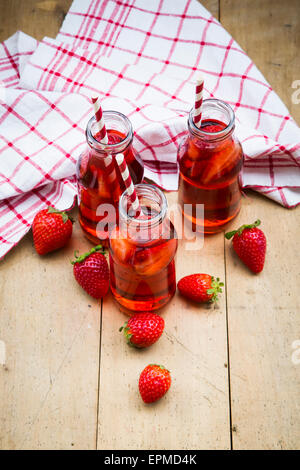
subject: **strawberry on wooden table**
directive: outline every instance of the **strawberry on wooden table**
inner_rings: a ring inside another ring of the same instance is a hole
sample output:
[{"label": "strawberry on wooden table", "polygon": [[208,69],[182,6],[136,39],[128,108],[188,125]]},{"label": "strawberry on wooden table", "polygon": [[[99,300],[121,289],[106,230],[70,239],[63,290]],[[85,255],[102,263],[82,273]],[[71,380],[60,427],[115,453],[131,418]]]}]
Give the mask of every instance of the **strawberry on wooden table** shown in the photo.
[{"label": "strawberry on wooden table", "polygon": [[258,273],[262,271],[264,266],[266,250],[266,237],[261,229],[257,228],[260,224],[260,220],[256,220],[253,224],[241,226],[239,229],[226,233],[225,236],[228,240],[233,237],[233,248],[239,257],[254,273]]},{"label": "strawberry on wooden table", "polygon": [[62,212],[50,206],[48,208],[40,211],[34,218],[32,226],[34,245],[38,254],[43,255],[58,249],[66,245],[72,234],[72,219],[68,216],[66,212]]},{"label": "strawberry on wooden table", "polygon": [[72,261],[74,277],[79,284],[88,294],[94,298],[99,299],[105,296],[109,288],[109,270],[107,261],[103,253],[104,253],[101,245],[94,247],[88,252],[80,256],[75,253],[76,260]]},{"label": "strawberry on wooden table", "polygon": [[150,364],[143,370],[140,376],[139,381],[139,390],[142,398],[145,403],[151,403],[156,401],[163,397],[169,389],[171,384],[171,376],[169,371],[162,365]]},{"label": "strawberry on wooden table", "polygon": [[143,348],[148,347],[153,344],[159,339],[163,332],[164,328],[164,321],[162,317],[154,313],[137,313],[130,318],[120,329],[119,331],[123,331],[128,344],[134,346],[138,348]]},{"label": "strawberry on wooden table", "polygon": [[218,300],[218,293],[221,293],[222,291],[221,287],[224,285],[219,278],[215,278],[208,274],[200,273],[193,274],[183,277],[178,283],[178,288],[180,292],[183,296],[188,298],[196,302],[202,303],[207,302],[213,302]]}]

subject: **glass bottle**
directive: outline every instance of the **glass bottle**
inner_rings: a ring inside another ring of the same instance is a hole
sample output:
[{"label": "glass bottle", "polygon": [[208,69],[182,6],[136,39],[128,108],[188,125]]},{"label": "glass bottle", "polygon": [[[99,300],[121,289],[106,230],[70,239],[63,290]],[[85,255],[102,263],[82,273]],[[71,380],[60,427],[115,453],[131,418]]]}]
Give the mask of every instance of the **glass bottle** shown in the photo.
[{"label": "glass bottle", "polygon": [[[103,116],[108,136],[108,144],[101,143],[97,138],[97,130],[95,117],[91,118],[87,125],[86,132],[87,148],[80,156],[77,162],[76,171],[78,190],[79,222],[87,238],[96,244],[107,242],[110,229],[116,223],[119,199],[125,188],[115,157],[119,153],[123,153],[127,163],[132,179],[135,184],[142,182],[144,173],[144,168],[142,160],[133,148],[133,130],[129,119],[122,113],[115,111],[104,111]],[[109,169],[106,164],[107,158],[112,158],[116,179],[116,184],[111,185]],[[109,206],[113,206],[114,210],[109,210]]]},{"label": "glass bottle", "polygon": [[[243,153],[241,145],[234,134],[235,124],[235,116],[231,107],[223,101],[215,99],[203,100],[201,128],[197,128],[193,121],[193,108],[190,113],[188,120],[188,135],[179,146],[178,157],[180,173],[179,180],[179,202],[182,207],[183,213],[194,231],[210,234],[222,231],[225,225],[229,222],[238,214],[241,204],[240,174],[243,164]],[[202,203],[204,211],[204,218],[196,217],[201,211],[197,212],[196,207]]]},{"label": "glass bottle", "polygon": [[116,300],[127,311],[151,311],[163,307],[172,297],[176,290],[175,258],[178,242],[176,232],[173,225],[167,216],[167,204],[166,197],[159,188],[146,184],[140,184],[135,186],[142,210],[142,215],[138,217],[130,212],[128,194],[127,189],[121,197],[119,204],[119,224],[112,232],[109,243],[110,261],[111,290]]}]

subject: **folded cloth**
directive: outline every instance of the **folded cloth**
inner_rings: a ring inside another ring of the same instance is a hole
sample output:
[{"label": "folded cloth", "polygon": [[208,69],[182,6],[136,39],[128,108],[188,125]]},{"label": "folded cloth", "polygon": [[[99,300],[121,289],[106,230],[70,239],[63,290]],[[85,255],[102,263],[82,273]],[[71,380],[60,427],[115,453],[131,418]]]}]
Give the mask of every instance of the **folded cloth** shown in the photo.
[{"label": "folded cloth", "polygon": [[[215,19],[195,0],[126,0],[87,0],[74,0],[56,40],[46,38],[39,44],[21,33],[11,41],[9,47],[4,43],[0,49],[0,150],[1,157],[0,178],[0,258],[28,231],[36,212],[49,203],[60,208],[71,207],[76,193],[74,178],[76,160],[84,145],[84,129],[92,111],[89,98],[93,91],[101,95],[103,108],[120,110],[130,118],[136,132],[136,147],[144,160],[146,176],[166,190],[177,189],[178,175],[176,155],[178,144],[186,130],[187,113],[193,103],[195,79],[200,70],[205,76],[205,96],[223,99],[232,105],[237,117],[237,134],[242,142],[246,159],[242,185],[258,190],[287,207],[292,207],[300,203],[300,131],[283,104],[245,53]],[[8,88],[10,82],[19,89]]]},{"label": "folded cloth", "polygon": [[[110,58],[83,49],[45,38],[32,56],[25,69],[20,82],[22,87],[65,92],[79,92],[88,98],[93,92],[98,92],[102,97],[103,107],[117,109],[129,115],[136,132],[136,147],[145,162],[145,175],[163,188],[169,190],[177,189],[177,146],[186,129],[186,116],[194,96],[195,84],[192,80],[185,80],[163,73],[154,73],[147,63],[139,65],[132,65],[122,61],[122,55],[116,60],[111,53]],[[238,121],[236,132],[243,145],[246,159],[242,186],[254,188],[266,193],[279,202],[288,206],[293,199],[295,189],[299,183],[299,151],[296,144],[300,142],[300,131],[277,96],[265,82],[254,82],[253,87],[245,87],[240,105],[232,100],[233,92],[229,86],[220,87],[219,93],[209,92],[214,86],[208,73],[203,96],[220,98],[234,105]],[[281,116],[266,112],[264,116],[253,115],[253,105],[250,110],[247,103],[254,103],[255,96],[267,91],[268,99],[265,104],[271,107],[269,100],[274,103],[274,108],[287,112]],[[257,69],[256,80],[261,78]],[[114,98],[114,104],[110,106],[111,98]],[[290,188],[284,188],[288,182]]]},{"label": "folded cloth", "polygon": [[19,31],[9,38],[0,45],[0,100],[4,101],[4,96],[5,88],[16,87],[19,85],[20,74],[24,68],[30,56],[36,48],[38,43],[35,39]]}]

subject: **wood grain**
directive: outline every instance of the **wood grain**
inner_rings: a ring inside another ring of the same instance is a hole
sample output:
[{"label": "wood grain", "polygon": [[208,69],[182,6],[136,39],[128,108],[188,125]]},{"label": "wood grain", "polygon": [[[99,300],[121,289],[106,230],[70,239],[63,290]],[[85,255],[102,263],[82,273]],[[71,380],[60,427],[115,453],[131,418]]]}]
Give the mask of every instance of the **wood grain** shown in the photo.
[{"label": "wood grain", "polygon": [[30,35],[39,40],[46,35],[50,37],[55,37],[72,2],[72,0],[0,0],[1,21],[0,24],[0,41],[4,40],[19,30]]},{"label": "wood grain", "polygon": [[247,53],[261,71],[265,77],[287,106],[295,120],[300,124],[300,104],[292,103],[292,96],[295,90],[292,86],[293,82],[300,79],[300,4],[299,0],[290,0],[286,2],[279,0],[231,0],[220,0],[220,20],[222,24]]},{"label": "wood grain", "polygon": [[219,0],[200,0],[202,1],[198,0],[201,5],[205,7],[215,18],[219,19],[219,11],[220,13],[219,6]]},{"label": "wood grain", "polygon": [[300,416],[299,412],[300,392],[300,366],[292,362],[293,342],[300,339],[300,329],[299,274],[300,256],[297,247],[300,222],[300,210],[286,210],[275,203],[253,193],[244,200],[243,209],[234,225],[238,226],[244,223],[253,222],[258,218],[262,220],[262,226],[267,238],[267,255],[264,270],[258,275],[252,274],[240,261],[231,248],[231,243],[226,241],[226,266],[227,300],[229,327],[230,372],[232,400],[233,447],[237,449],[298,449],[300,444]]},{"label": "wood grain", "polygon": [[74,281],[71,263],[75,248],[83,252],[91,245],[83,239],[81,231],[76,222],[73,236],[67,248],[62,251],[42,257],[38,256],[33,247],[31,236],[27,236],[16,249],[9,253],[0,266],[0,288],[1,310],[0,337],[6,346],[6,363],[0,367],[0,449],[90,449],[95,448],[98,398],[97,394],[98,386],[100,304],[89,297]]},{"label": "wood grain", "polygon": [[[159,342],[148,350],[138,351],[128,347],[121,335],[116,333],[126,318],[108,297],[103,305],[99,402],[99,416],[98,449],[196,449],[200,448],[219,449],[230,448],[229,401],[228,391],[227,350],[225,303],[223,299],[218,310],[212,311],[192,306],[177,295],[163,312],[166,323],[166,332]],[[162,364],[171,370],[173,382],[170,392],[159,403],[148,406],[143,404],[138,392],[138,382],[139,374],[146,365],[153,362]],[[212,241],[208,240],[201,253],[203,270],[205,265],[224,278],[224,239],[220,236]],[[177,258],[177,278],[199,269],[199,253],[185,251],[184,243],[180,243]],[[218,18],[218,1],[203,1],[204,6]],[[169,202],[176,202],[177,193],[169,194]],[[111,419],[113,409],[115,419]]]},{"label": "wood grain", "polygon": [[[244,199],[242,213],[234,226],[261,218],[268,240],[268,251],[266,267],[259,276],[253,276],[243,268],[226,243],[226,270],[228,309],[232,419],[233,431],[233,449],[259,448],[263,449],[300,448],[300,419],[298,410],[300,397],[299,376],[299,366],[292,363],[292,342],[300,338],[299,299],[297,288],[299,284],[299,251],[296,246],[299,230],[299,209],[289,211],[262,197],[250,192],[250,198]],[[291,103],[292,85],[300,68],[299,54],[300,2],[292,0],[283,4],[278,0],[255,1],[220,0],[220,19],[224,26],[251,57],[289,108],[296,120],[300,123],[300,106]]]},{"label": "wood grain", "polygon": [[[140,351],[128,346],[118,330],[127,317],[119,311],[110,299],[106,299],[103,306],[103,316],[101,350],[98,449],[230,449],[229,403],[228,388],[226,316],[225,297],[223,296],[217,309],[194,305],[182,298],[177,294],[162,313],[166,323],[166,330],[161,339],[149,349]],[[210,272],[224,280],[224,245],[223,234],[207,239],[201,251],[187,251],[185,242],[181,240],[177,254],[177,279],[192,272]],[[139,375],[145,366],[152,363],[162,364],[170,370],[173,382],[170,391],[160,402],[150,405],[144,405],[139,395],[138,388]],[[169,195],[169,203],[177,201],[177,193],[173,193]]]}]

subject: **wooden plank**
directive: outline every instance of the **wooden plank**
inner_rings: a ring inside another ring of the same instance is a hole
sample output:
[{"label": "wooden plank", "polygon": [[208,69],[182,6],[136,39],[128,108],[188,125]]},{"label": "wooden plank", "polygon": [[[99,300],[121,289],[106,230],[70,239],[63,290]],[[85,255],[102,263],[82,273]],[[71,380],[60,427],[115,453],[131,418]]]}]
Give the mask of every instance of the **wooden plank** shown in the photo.
[{"label": "wooden plank", "polygon": [[39,40],[46,36],[55,37],[73,0],[8,0],[0,0],[1,21],[0,30],[0,42],[6,39],[18,30],[20,30],[30,35]]},{"label": "wooden plank", "polygon": [[[1,314],[0,339],[6,347],[6,361],[0,368],[0,396],[6,398],[0,402],[0,448],[7,449],[31,448],[36,449],[50,448],[57,449],[79,448],[95,449],[97,420],[100,308],[99,303],[89,298],[74,282],[69,261],[73,256],[74,249],[85,250],[89,245],[83,238],[77,225],[69,248],[46,258],[39,258],[33,248],[30,234],[1,263]],[[72,0],[49,1],[21,0],[0,1],[1,18],[0,41],[5,39],[19,29],[39,39],[46,35],[55,37]]]},{"label": "wooden plank", "polygon": [[[32,287],[41,278],[45,265],[34,253],[29,236],[14,250],[2,264],[2,270],[5,275],[5,281],[2,285],[5,296],[2,301],[5,306],[1,334],[7,347],[7,360],[4,367],[3,394],[11,396],[1,408],[1,418],[4,423],[1,445],[5,448],[86,448],[93,448],[95,407],[94,394],[98,377],[96,366],[98,354],[97,348],[99,328],[96,305],[89,301],[92,306],[87,312],[87,316],[81,316],[74,322],[62,313],[69,310],[76,311],[82,302],[78,297],[84,295],[81,291],[74,296],[74,284],[69,272],[66,280],[67,271],[61,268],[70,253],[64,251],[64,259],[60,254],[54,255],[54,263],[47,267],[47,276],[41,282],[37,292],[42,292],[50,285],[50,292],[56,301],[45,300],[51,298],[43,296],[42,313],[36,314],[40,307],[39,294],[32,296]],[[56,33],[70,2],[5,1],[1,0],[0,4],[3,15],[6,19],[1,28],[1,40],[14,33],[16,26],[39,39],[46,34],[53,37]],[[201,372],[202,392],[207,394],[199,399],[206,404],[211,399],[225,404],[223,411],[216,419],[220,422],[216,446],[222,445],[221,440],[228,447],[228,433],[224,432],[224,425],[228,432],[228,398],[226,395],[226,374],[223,369],[223,361],[227,359],[225,346],[219,366],[221,370],[219,379],[212,378],[212,385],[205,361],[200,368],[195,363],[198,357],[193,351],[185,351],[189,361],[193,360],[195,371],[193,381],[200,380]],[[16,266],[25,265],[32,275],[17,276],[22,288],[20,296],[13,297],[12,292],[15,288]],[[214,410],[206,412],[211,419],[210,442],[215,439],[214,426]],[[208,7],[215,15],[216,1],[206,1]],[[223,322],[216,333],[224,338],[224,326]],[[70,289],[74,297],[71,303],[65,293]],[[187,416],[182,416],[188,426],[188,418],[192,413],[191,409]],[[188,448],[189,430],[185,439],[185,444]],[[168,342],[175,341],[169,332]],[[77,233],[77,242],[83,239]],[[106,411],[111,414],[111,409],[105,406]],[[220,391],[213,388],[218,386],[220,381]],[[173,350],[173,362],[177,360]],[[62,287],[65,295],[60,295]],[[81,351],[82,343],[86,347]],[[20,339],[20,331],[24,334]],[[56,276],[59,283],[55,284]],[[179,349],[183,348],[177,343]],[[203,408],[203,402],[199,410]]]},{"label": "wooden plank", "polygon": [[296,89],[291,87],[294,81],[299,80],[300,60],[299,50],[300,46],[300,0],[290,0],[284,3],[280,0],[242,0],[220,0],[220,19],[222,24],[252,59],[281,98],[289,109],[295,120],[300,124],[300,105],[292,102],[292,96]]},{"label": "wooden plank", "polygon": [[74,234],[67,248],[44,257],[38,257],[32,245],[32,238],[29,234],[0,264],[0,291],[1,307],[0,340],[6,344],[6,363],[0,366],[0,449],[95,449],[96,435],[98,388],[100,308],[99,302],[92,300],[74,281],[71,262],[75,248],[83,252],[91,245],[83,239],[81,231],[76,222]]},{"label": "wooden plank", "polygon": [[[103,311],[100,384],[98,449],[222,449],[230,447],[229,405],[228,388],[226,320],[225,295],[222,296],[218,309],[197,306],[190,303],[177,294],[162,313],[166,323],[166,330],[161,339],[154,345],[146,350],[137,350],[129,347],[118,330],[127,317],[119,311],[110,298],[104,300]],[[195,272],[209,272],[224,279],[224,242],[222,234],[206,240],[202,251],[186,251],[185,242],[181,242],[177,256],[177,278]],[[142,403],[138,390],[138,380],[140,372],[148,363],[159,363],[170,369],[173,381],[170,391],[161,401],[149,406]],[[169,203],[176,201],[178,193],[173,193],[168,196]]]},{"label": "wooden plank", "polygon": [[[111,298],[106,299],[103,306],[103,313],[99,402],[99,416],[98,449],[167,449],[230,448],[229,415],[225,297],[221,299],[219,309],[214,310],[193,306],[177,295],[163,312],[166,323],[166,330],[160,341],[147,350],[137,351],[128,347],[117,328],[127,319],[112,302]],[[177,257],[177,277],[201,270],[207,270],[224,278],[224,244],[222,235],[206,241],[204,249],[197,253],[184,251],[184,241],[180,245]],[[147,364],[153,362],[162,363],[171,370],[173,382],[170,391],[160,402],[149,406],[143,404],[138,392],[138,378],[141,371]],[[218,1],[206,1],[202,4],[218,18]],[[169,203],[176,201],[177,193],[169,194]]]},{"label": "wooden plank", "polygon": [[231,248],[231,243],[226,242],[226,271],[229,326],[230,369],[232,405],[233,449],[298,449],[300,444],[300,416],[298,412],[300,396],[300,366],[292,362],[293,342],[300,339],[299,265],[300,261],[299,251],[295,244],[298,237],[300,222],[300,210],[287,210],[261,196],[252,193],[244,202],[242,212],[234,226],[260,219],[268,241],[268,249],[264,271],[258,275],[254,275],[243,266]]},{"label": "wooden plank", "polygon": [[[300,448],[300,420],[297,412],[300,396],[299,366],[292,363],[293,341],[300,338],[299,301],[296,277],[299,285],[299,253],[294,242],[298,239],[300,211],[289,211],[262,197],[250,192],[250,199],[244,200],[242,212],[234,226],[261,218],[268,241],[268,252],[265,270],[258,276],[253,276],[239,263],[226,242],[227,288],[230,355],[230,370],[232,403],[233,447],[237,449],[254,448],[274,449],[287,448]],[[300,77],[294,75],[299,68],[299,47],[300,5],[297,0],[283,3],[277,0],[246,0],[242,2],[234,0],[221,0],[220,8],[221,22],[247,52],[288,106],[296,120],[300,123],[300,107],[291,103],[292,81]]]}]

